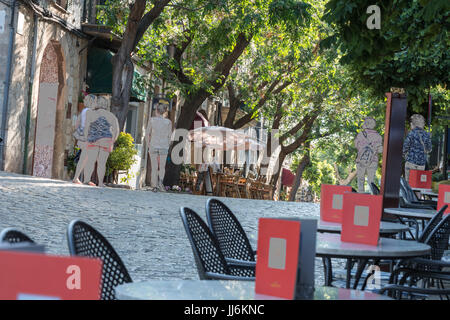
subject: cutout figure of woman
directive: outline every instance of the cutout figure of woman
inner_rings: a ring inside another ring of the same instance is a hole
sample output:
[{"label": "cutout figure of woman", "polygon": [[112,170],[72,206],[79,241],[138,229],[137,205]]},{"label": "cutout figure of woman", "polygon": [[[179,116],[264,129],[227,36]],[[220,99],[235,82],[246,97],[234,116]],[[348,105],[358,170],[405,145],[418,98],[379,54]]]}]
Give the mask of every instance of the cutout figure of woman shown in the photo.
[{"label": "cutout figure of woman", "polygon": [[383,152],[382,139],[381,135],[376,131],[374,129],[376,125],[376,120],[368,116],[364,121],[362,128],[364,129],[356,135],[355,146],[358,150],[356,162],[357,170],[357,176],[358,192],[363,194],[364,190],[365,177],[367,174],[367,181],[369,185],[374,181],[375,176],[378,165],[378,154]]},{"label": "cutout figure of woman", "polygon": [[409,174],[411,169],[416,170],[425,170],[427,154],[431,152],[432,148],[431,138],[429,133],[424,130],[425,120],[423,116],[419,114],[415,114],[411,116],[411,130],[408,134],[404,141],[403,148],[403,154],[406,161],[405,166],[405,178],[409,183]]},{"label": "cutout figure of woman", "polygon": [[86,149],[87,143],[87,138],[85,135],[85,131],[86,115],[89,110],[93,110],[96,104],[97,97],[92,94],[87,94],[84,99],[84,105],[85,107],[80,114],[77,120],[76,129],[73,135],[78,140],[77,144],[81,151],[81,152],[73,180],[73,183],[80,184],[82,183],[79,179],[80,175],[84,168],[87,162],[87,153]]},{"label": "cutout figure of woman", "polygon": [[96,162],[97,164],[98,187],[102,187],[106,169],[106,163],[110,153],[113,149],[114,143],[117,139],[119,135],[119,125],[116,116],[110,112],[106,110],[108,107],[108,100],[101,96],[97,98],[97,103],[94,110],[88,111],[86,115],[85,134],[87,138],[86,152],[87,156],[87,162],[85,166],[85,173],[84,182],[92,186],[96,185],[90,181]]},{"label": "cutout figure of woman", "polygon": [[146,131],[146,138],[151,164],[151,186],[154,192],[158,189],[164,192],[165,190],[163,183],[165,172],[165,166],[170,142],[172,133],[172,122],[168,119],[163,117],[168,108],[168,104],[163,101],[156,104],[155,116],[150,118],[149,119]]}]

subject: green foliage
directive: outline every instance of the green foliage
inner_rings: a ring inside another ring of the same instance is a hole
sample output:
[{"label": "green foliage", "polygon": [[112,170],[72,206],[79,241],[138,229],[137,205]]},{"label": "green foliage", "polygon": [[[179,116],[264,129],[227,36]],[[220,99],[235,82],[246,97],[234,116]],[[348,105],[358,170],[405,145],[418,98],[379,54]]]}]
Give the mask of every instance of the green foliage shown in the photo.
[{"label": "green foliage", "polygon": [[129,179],[128,171],[136,161],[134,157],[138,152],[135,146],[133,137],[129,134],[121,132],[115,144],[114,150],[110,154],[106,166],[107,170],[106,174],[109,175],[115,172],[120,171],[126,171]]},{"label": "green foliage", "polygon": [[[217,78],[218,73],[215,67],[219,61],[233,50],[240,35],[245,34],[248,38],[261,39],[261,34],[272,28],[278,28],[282,34],[282,38],[295,37],[301,33],[302,29],[308,26],[311,16],[311,0],[302,1],[296,0],[271,0],[267,1],[253,0],[181,0],[166,7],[163,12],[146,32],[135,51],[144,63],[151,62],[154,66],[153,77],[147,79],[147,87],[154,87],[158,78],[164,78],[167,85],[166,90],[168,94],[179,92],[186,97],[191,95],[200,90],[205,90],[212,95],[214,83],[225,81]],[[108,0],[98,13],[98,19],[103,23],[112,27],[113,31],[120,36],[124,32],[130,10],[127,2],[123,0]],[[169,57],[168,46],[173,45],[178,49],[182,49],[183,43],[188,43],[183,58]],[[152,2],[148,0],[146,11],[152,9]],[[182,72],[186,77],[179,77]]]},{"label": "green foliage", "polygon": [[[322,44],[323,49],[333,47],[343,53],[340,62],[351,67],[355,87],[370,88],[373,95],[381,97],[393,87],[405,88],[408,95],[409,112],[425,113],[429,89],[445,88],[445,102],[437,105],[436,113],[445,112],[450,102],[448,98],[448,89],[450,65],[449,52],[450,40],[448,27],[450,8],[450,2],[446,0],[399,0],[381,1],[363,0],[351,3],[345,0],[331,0],[327,2],[325,18],[332,30]],[[370,15],[365,10],[371,5],[378,5],[381,9],[381,30],[369,30],[365,24]]]},{"label": "green foliage", "polygon": [[437,182],[445,180],[445,175],[441,172],[436,172],[432,174],[432,181]]},{"label": "green foliage", "polygon": [[75,158],[77,154],[80,149],[78,147],[74,147],[74,148],[73,152],[68,155],[67,162],[67,169],[69,176],[70,176],[75,173],[76,169],[77,163],[75,163]]},{"label": "green foliage", "polygon": [[[321,184],[336,184],[336,179],[335,179],[333,166],[327,161],[321,161],[313,158],[309,166],[305,170],[303,174],[303,178],[308,182],[312,189],[316,194],[320,195]],[[291,168],[291,170],[295,168]]]}]

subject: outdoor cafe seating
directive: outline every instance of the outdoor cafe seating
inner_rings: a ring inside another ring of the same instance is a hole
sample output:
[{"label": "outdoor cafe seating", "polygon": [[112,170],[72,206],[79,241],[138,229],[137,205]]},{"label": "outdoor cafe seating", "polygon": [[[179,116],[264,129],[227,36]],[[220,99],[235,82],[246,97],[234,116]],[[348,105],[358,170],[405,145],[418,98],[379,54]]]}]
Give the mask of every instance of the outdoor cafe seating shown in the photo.
[{"label": "outdoor cafe seating", "polygon": [[[384,294],[388,294],[397,299],[407,298],[414,299],[424,299],[427,295],[444,296],[448,297],[450,290],[445,288],[444,281],[450,281],[450,274],[442,268],[450,268],[450,263],[441,260],[446,249],[448,248],[450,232],[450,214],[443,218],[443,212],[447,209],[446,205],[431,219],[417,241],[429,245],[432,252],[427,256],[419,258],[399,259],[392,271],[381,278],[385,281],[382,289],[373,291]],[[206,214],[213,243],[220,249],[221,253],[227,263],[233,263],[237,265],[250,266],[255,264],[255,257],[256,251],[253,250],[246,234],[233,212],[222,202],[216,199],[208,199],[206,205]],[[361,290],[366,290],[367,282],[371,274],[362,274],[365,279],[361,285]],[[338,284],[331,274],[326,285]],[[380,263],[380,259],[373,259],[374,264]],[[429,288],[428,284],[435,284],[436,288]],[[196,214],[200,224],[204,222]],[[419,286],[421,279],[426,285]],[[351,271],[351,276],[355,278],[355,272]],[[346,267],[353,268],[348,263]]]},{"label": "outdoor cafe seating", "polygon": [[224,256],[216,238],[211,232],[209,228],[204,221],[200,218],[196,212],[188,208],[180,208],[180,215],[193,251],[196,266],[201,280],[245,280],[250,281],[255,279],[255,272],[254,265],[235,264],[227,261]]},{"label": "outdoor cafe seating", "polygon": [[243,263],[255,266],[256,262],[256,252],[252,247],[248,238],[244,230],[238,220],[229,207],[227,207],[221,200],[211,198],[206,201],[206,215],[208,224],[213,234],[217,239],[219,246],[227,261],[237,263]]},{"label": "outdoor cafe seating", "polygon": [[[242,169],[234,171],[231,169],[225,167],[222,172],[214,172],[210,166],[205,172],[191,171],[182,171],[180,174],[179,186],[184,190],[189,189],[194,195],[208,195],[224,197],[250,199],[269,200],[273,198],[273,188],[266,181],[266,176],[257,176],[249,172],[246,178],[244,175]],[[212,190],[207,190],[206,179],[210,179],[211,186]]]},{"label": "outdoor cafe seating", "polygon": [[106,238],[97,230],[88,224],[80,220],[73,220],[69,225],[67,229],[67,235],[69,251],[72,256],[82,256],[94,258],[99,258],[103,261],[102,270],[102,277],[101,300],[116,300],[115,290],[114,292],[115,287],[121,284],[132,282],[132,278],[120,257]]},{"label": "outdoor cafe seating", "polygon": [[14,228],[5,228],[0,234],[0,242],[15,243],[25,243],[23,242],[30,243],[35,243],[32,239],[22,232]]},{"label": "outdoor cafe seating", "polygon": [[[187,208],[180,208],[180,217],[193,253],[193,261],[197,269],[200,281],[204,280],[241,281],[250,282],[255,281],[256,271],[257,251],[253,248],[245,231],[233,211],[221,200],[210,198],[205,203],[206,223],[194,210]],[[444,206],[429,220],[418,239],[400,240],[386,238],[391,242],[400,241],[405,249],[408,242],[413,246],[418,242],[429,248],[428,254],[420,254],[419,257],[403,258],[398,254],[395,265],[390,272],[385,272],[389,277],[383,276],[381,289],[367,290],[367,283],[370,273],[360,275],[364,280],[359,287],[352,287],[360,292],[372,292],[379,295],[376,297],[388,296],[395,299],[423,299],[430,296],[449,299],[450,290],[445,287],[450,279],[449,269],[450,263],[443,259],[444,251],[448,249],[450,233],[450,215],[443,216],[448,206]],[[105,300],[117,298],[115,290],[133,282],[124,263],[106,238],[89,224],[79,220],[73,220],[67,227],[67,236],[70,255],[82,257],[99,258],[103,261],[100,286],[101,293],[99,297]],[[0,234],[0,243],[16,244],[21,243],[34,243],[29,236],[14,228],[6,228]],[[325,277],[325,287],[316,288],[318,293],[330,286],[340,287],[340,280],[332,274]],[[351,269],[353,264],[346,264],[353,279],[358,276]],[[381,260],[375,257],[368,260],[377,265]],[[328,237],[322,237],[319,242]]]}]

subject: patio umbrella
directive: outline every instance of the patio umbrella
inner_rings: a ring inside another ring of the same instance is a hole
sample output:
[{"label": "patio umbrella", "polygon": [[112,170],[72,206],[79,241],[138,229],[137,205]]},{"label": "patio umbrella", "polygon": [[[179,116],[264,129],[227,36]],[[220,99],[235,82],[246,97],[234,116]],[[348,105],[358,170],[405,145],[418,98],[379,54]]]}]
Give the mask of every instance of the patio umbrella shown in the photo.
[{"label": "patio umbrella", "polygon": [[242,131],[219,126],[210,126],[208,127],[202,127],[190,130],[188,136],[189,140],[195,143],[201,143],[203,147],[207,147],[225,151],[230,150],[253,150],[262,149],[264,145],[247,135]]}]

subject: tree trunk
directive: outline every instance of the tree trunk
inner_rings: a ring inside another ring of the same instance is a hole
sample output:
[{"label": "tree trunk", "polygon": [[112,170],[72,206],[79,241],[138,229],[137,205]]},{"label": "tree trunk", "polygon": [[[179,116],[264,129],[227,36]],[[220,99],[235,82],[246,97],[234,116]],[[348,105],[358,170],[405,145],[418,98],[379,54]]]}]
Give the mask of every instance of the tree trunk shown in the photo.
[{"label": "tree trunk", "polygon": [[279,155],[278,156],[278,163],[277,170],[272,175],[270,181],[270,185],[275,186],[281,173],[282,165],[283,164],[285,159],[288,154],[281,150]]},{"label": "tree trunk", "polygon": [[232,128],[235,120],[238,109],[241,103],[240,99],[239,98],[236,94],[233,85],[231,83],[227,85],[228,92],[230,105],[228,114],[223,125],[223,126],[228,128]]},{"label": "tree trunk", "polygon": [[156,1],[152,9],[144,15],[146,7],[147,0],[136,0],[131,8],[127,23],[126,29],[123,35],[121,45],[118,51],[112,58],[113,71],[112,88],[111,111],[118,118],[120,130],[123,130],[128,111],[132,84],[134,73],[134,66],[131,57],[131,53],[135,50],[137,45],[142,38],[148,28],[161,13],[171,0],[162,0]]},{"label": "tree trunk", "polygon": [[348,174],[347,178],[344,179],[340,176],[338,167],[336,163],[334,163],[333,166],[335,171],[335,175],[338,181],[339,185],[346,185],[350,184],[352,180],[356,177],[357,173],[356,169],[352,172]]},{"label": "tree trunk", "polygon": [[297,168],[295,180],[290,193],[289,197],[289,201],[295,201],[297,192],[301,183],[302,179],[302,176],[304,171],[309,164],[310,162],[310,153],[309,146],[307,146],[307,149],[305,154],[301,160]]},{"label": "tree trunk", "polygon": [[[195,118],[196,112],[199,107],[208,96],[209,95],[206,91],[202,90],[198,94],[190,99],[186,100],[181,109],[181,112],[177,122],[176,129],[182,129],[189,130]],[[169,149],[169,157],[167,158],[165,175],[163,184],[166,186],[178,185],[181,168],[181,164],[175,164],[172,160],[172,150],[178,146],[178,144],[183,143],[181,139],[180,141],[173,141]],[[182,148],[179,155],[180,157],[184,156]],[[184,137],[186,143],[188,137]]]},{"label": "tree trunk", "polygon": [[[293,142],[287,146],[281,145],[281,149],[280,153],[278,157],[278,171],[273,175],[271,179],[271,183],[276,183],[280,174],[282,165],[287,155],[291,154],[293,152],[298,149],[301,145],[305,143],[310,135],[313,125],[318,116],[318,112],[317,111],[311,116],[307,115],[302,119],[301,123],[304,123],[303,127],[303,131],[301,135]],[[281,144],[284,141],[280,141]],[[295,129],[299,130],[300,128]]]},{"label": "tree trunk", "polygon": [[[181,112],[176,125],[176,129],[184,129],[189,130],[193,121],[195,118],[196,112],[203,102],[210,96],[221,88],[224,84],[232,67],[237,60],[250,43],[252,38],[251,34],[248,38],[245,34],[241,33],[238,37],[235,47],[219,61],[213,70],[219,75],[209,83],[213,86],[213,93],[200,89],[194,93],[189,95],[181,108]],[[178,184],[181,168],[181,164],[176,164],[171,161],[172,150],[181,142],[179,141],[173,141],[169,150],[169,156],[166,163],[166,173],[164,179],[164,185],[171,186]],[[176,72],[178,77],[186,78],[181,69]],[[180,155],[183,154],[182,149]]]}]

